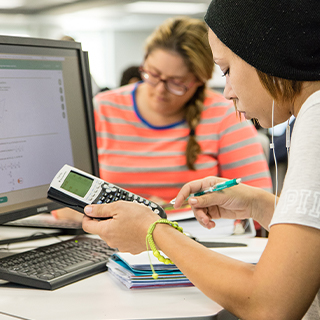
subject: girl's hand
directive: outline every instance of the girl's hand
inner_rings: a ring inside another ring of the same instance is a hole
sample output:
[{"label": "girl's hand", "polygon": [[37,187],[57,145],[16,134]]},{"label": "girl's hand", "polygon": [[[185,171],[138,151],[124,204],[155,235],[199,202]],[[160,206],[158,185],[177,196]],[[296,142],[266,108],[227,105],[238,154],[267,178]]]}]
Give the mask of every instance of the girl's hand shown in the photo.
[{"label": "girl's hand", "polygon": [[[255,200],[258,192],[266,192],[262,190],[242,184],[203,195],[202,196],[189,198],[188,201],[196,217],[200,224],[209,229],[215,226],[215,223],[211,220],[223,218],[230,219],[239,219],[254,218],[254,212]],[[201,191],[227,180],[225,179],[214,177],[207,177],[207,178],[191,182],[184,185],[176,197],[175,208],[180,207],[190,194]]]},{"label": "girl's hand", "polygon": [[[160,217],[147,207],[143,205],[136,203],[124,201],[118,201],[109,204],[93,205],[87,206],[85,209],[85,215],[83,219],[83,229],[87,232],[99,235],[110,247],[115,248],[122,252],[129,252],[133,254],[137,254],[146,250],[146,237],[148,229],[152,223],[160,219]],[[100,218],[98,217],[111,218],[106,220],[97,220]]]}]

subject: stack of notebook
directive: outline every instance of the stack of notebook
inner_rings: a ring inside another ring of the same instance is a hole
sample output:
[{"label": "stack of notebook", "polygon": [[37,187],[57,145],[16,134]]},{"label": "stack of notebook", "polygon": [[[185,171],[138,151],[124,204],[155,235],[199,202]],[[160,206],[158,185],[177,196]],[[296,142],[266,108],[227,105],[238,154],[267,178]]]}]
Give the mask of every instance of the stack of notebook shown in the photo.
[{"label": "stack of notebook", "polygon": [[114,254],[107,264],[109,272],[116,278],[122,282],[126,287],[131,289],[146,288],[171,287],[192,286],[192,284],[182,273],[176,266],[171,264],[167,265],[160,262],[153,256],[152,252],[149,252],[151,261],[158,276],[157,280],[152,277],[153,273],[151,269],[148,254],[146,251],[138,255],[133,255],[126,253],[118,253]]}]

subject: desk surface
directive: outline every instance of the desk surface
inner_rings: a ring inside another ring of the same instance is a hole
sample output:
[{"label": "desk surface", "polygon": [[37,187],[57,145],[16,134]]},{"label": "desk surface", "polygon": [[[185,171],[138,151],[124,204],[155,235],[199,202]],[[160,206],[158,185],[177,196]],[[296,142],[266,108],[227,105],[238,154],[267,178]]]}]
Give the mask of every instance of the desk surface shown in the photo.
[{"label": "desk surface", "polygon": [[[184,319],[217,319],[217,315],[223,308],[208,298],[195,287],[177,288],[143,289],[128,289],[106,271],[99,274],[53,291],[49,291],[30,288],[5,282],[0,282],[0,320],[5,319],[9,320],[11,315],[21,319],[44,320],[65,320],[75,319],[79,320],[98,319],[171,319],[175,318]],[[241,242],[248,242],[248,252],[253,248],[255,252],[262,252],[268,239],[241,239]],[[45,245],[49,239],[28,242],[34,244]]]}]

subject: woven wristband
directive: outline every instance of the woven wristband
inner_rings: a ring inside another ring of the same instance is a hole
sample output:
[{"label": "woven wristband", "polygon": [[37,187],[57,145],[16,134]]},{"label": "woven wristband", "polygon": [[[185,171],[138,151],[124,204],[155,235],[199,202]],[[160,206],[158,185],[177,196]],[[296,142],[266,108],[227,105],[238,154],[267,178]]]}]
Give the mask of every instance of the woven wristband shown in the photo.
[{"label": "woven wristband", "polygon": [[147,233],[146,240],[146,245],[151,269],[153,273],[152,276],[154,279],[158,279],[158,275],[155,271],[152,264],[149,253],[149,246],[152,251],[153,251],[153,255],[161,262],[165,263],[166,264],[173,264],[173,263],[170,259],[163,257],[157,249],[155,244],[153,238],[152,234],[155,228],[158,223],[167,224],[173,227],[182,233],[183,233],[183,228],[179,226],[177,222],[173,222],[166,219],[160,219],[151,224],[150,226]]}]

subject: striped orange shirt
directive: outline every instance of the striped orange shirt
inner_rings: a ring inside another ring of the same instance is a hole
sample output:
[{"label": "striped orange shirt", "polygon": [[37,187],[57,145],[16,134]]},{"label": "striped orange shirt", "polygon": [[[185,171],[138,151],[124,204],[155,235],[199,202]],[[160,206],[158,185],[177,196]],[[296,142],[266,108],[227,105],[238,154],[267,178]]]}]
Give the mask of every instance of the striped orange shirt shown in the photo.
[{"label": "striped orange shirt", "polygon": [[272,185],[268,165],[265,159],[262,148],[257,138],[257,132],[253,125],[246,121],[241,121],[237,118],[233,104],[226,100],[221,94],[207,90],[200,124],[196,127],[196,136],[202,151],[195,164],[196,170],[189,170],[186,164],[185,150],[190,130],[187,124],[183,121],[164,127],[155,127],[142,118],[137,108],[135,95],[138,83],[101,93],[95,97],[95,120],[100,171],[101,178],[137,194],[147,197],[151,195],[156,196],[168,201],[175,197],[182,186],[189,181],[210,176],[219,176],[230,179],[237,178],[242,178],[242,182],[271,191]]}]

